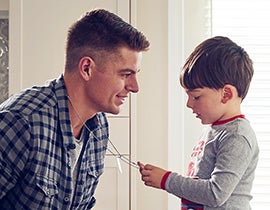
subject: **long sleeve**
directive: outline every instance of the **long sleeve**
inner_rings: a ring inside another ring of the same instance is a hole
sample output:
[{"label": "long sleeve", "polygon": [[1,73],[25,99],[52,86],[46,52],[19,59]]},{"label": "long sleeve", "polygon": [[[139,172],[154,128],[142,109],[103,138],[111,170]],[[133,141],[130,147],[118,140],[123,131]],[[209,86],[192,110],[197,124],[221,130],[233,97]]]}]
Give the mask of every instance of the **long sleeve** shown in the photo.
[{"label": "long sleeve", "polygon": [[198,168],[195,175],[199,179],[194,179],[190,177],[185,177],[174,173],[170,174],[165,184],[165,188],[168,192],[185,199],[211,207],[217,207],[224,206],[224,209],[229,209],[228,207],[232,205],[240,206],[240,209],[249,209],[249,201],[251,197],[250,193],[255,170],[258,159],[258,148],[252,132],[247,132],[247,138],[242,134],[241,127],[236,126],[237,133],[231,130],[228,132],[222,132],[215,130],[210,133],[209,138],[205,145],[204,152],[198,164]]},{"label": "long sleeve", "polygon": [[18,116],[6,111],[0,113],[0,129],[1,127],[0,134],[0,201],[4,197],[9,190],[15,185],[21,175],[23,169],[28,158],[29,151],[29,147],[28,143],[30,138],[29,127],[26,122]]}]

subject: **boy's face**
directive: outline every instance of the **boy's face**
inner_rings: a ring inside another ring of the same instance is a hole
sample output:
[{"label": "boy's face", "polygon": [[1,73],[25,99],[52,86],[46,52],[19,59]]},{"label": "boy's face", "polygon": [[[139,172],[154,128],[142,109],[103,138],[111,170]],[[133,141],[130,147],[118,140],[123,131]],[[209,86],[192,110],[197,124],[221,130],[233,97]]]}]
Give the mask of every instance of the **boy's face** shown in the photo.
[{"label": "boy's face", "polygon": [[223,90],[222,88],[218,90],[204,87],[205,88],[199,88],[192,90],[186,90],[187,96],[188,96],[187,103],[188,104],[186,104],[188,108],[192,109],[193,113],[196,114],[196,118],[197,118],[201,119],[201,123],[204,124],[211,124],[219,120],[222,120],[225,116],[225,112],[224,103],[222,102],[223,96]]}]

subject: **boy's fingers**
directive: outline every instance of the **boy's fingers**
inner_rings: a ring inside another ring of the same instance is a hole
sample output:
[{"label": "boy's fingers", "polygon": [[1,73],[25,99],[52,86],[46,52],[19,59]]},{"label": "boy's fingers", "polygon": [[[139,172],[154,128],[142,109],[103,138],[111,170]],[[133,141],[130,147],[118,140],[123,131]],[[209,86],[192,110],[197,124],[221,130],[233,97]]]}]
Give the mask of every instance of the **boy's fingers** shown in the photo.
[{"label": "boy's fingers", "polygon": [[143,168],[144,167],[144,163],[143,165],[142,163],[138,161],[137,163],[140,168]]},{"label": "boy's fingers", "polygon": [[144,169],[147,170],[152,170],[153,168],[153,166],[149,164],[145,164],[147,165],[144,165]]},{"label": "boy's fingers", "polygon": [[138,161],[137,164],[138,164],[140,173],[141,173],[144,168],[144,164],[142,164],[142,163]]}]

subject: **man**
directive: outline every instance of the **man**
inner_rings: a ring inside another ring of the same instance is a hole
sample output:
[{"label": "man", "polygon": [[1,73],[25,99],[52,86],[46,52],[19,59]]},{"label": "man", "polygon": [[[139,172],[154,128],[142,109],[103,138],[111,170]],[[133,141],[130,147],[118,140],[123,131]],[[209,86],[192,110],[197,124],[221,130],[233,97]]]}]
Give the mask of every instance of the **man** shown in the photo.
[{"label": "man", "polygon": [[119,114],[119,109],[130,92],[135,93],[139,91],[136,75],[140,68],[142,52],[148,49],[149,43],[143,34],[114,14],[100,8],[87,13],[69,28],[67,39],[65,72],[60,77],[47,83],[45,86],[28,88],[0,105],[0,209],[91,209],[95,203],[94,193],[100,176],[104,169],[104,159],[108,141],[108,123],[104,112]]}]

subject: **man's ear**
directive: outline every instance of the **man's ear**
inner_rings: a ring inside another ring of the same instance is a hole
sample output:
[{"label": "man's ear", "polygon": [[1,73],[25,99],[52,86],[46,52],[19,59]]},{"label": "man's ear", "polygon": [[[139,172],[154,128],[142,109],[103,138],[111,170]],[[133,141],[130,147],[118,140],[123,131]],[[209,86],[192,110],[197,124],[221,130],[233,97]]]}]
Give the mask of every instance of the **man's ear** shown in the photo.
[{"label": "man's ear", "polygon": [[235,93],[234,94],[234,90],[235,88],[231,85],[225,85],[223,88],[222,98],[221,102],[224,103],[225,103],[232,98]]},{"label": "man's ear", "polygon": [[91,57],[87,57],[88,56],[81,58],[81,59],[79,63],[79,67],[80,75],[84,78],[82,79],[88,80],[90,79],[92,71],[92,67],[93,68],[95,64],[93,59]]}]

